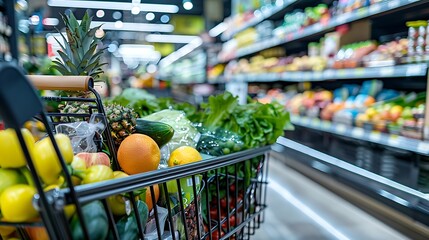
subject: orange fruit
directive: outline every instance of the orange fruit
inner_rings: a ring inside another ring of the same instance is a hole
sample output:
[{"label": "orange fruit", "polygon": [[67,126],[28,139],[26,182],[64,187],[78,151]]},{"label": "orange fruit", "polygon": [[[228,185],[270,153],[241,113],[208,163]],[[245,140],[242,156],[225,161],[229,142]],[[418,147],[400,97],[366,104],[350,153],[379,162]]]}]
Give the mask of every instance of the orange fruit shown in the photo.
[{"label": "orange fruit", "polygon": [[171,167],[190,163],[195,162],[202,160],[202,156],[200,154],[196,149],[189,146],[183,146],[174,150],[170,155],[168,162],[168,166]]},{"label": "orange fruit", "polygon": [[[151,194],[150,187],[146,187],[145,199],[144,200],[148,207],[148,211],[150,212],[153,209],[154,203],[153,203]],[[159,191],[159,187],[156,183],[154,186],[153,184],[153,188],[155,196],[155,205],[158,200],[160,195]]]},{"label": "orange fruit", "polygon": [[157,169],[160,162],[160,156],[161,158],[160,150],[157,144],[153,139],[146,135],[142,134],[132,134],[123,141],[119,147],[117,156],[119,164],[125,173],[130,174],[136,174],[144,172],[152,171]]}]

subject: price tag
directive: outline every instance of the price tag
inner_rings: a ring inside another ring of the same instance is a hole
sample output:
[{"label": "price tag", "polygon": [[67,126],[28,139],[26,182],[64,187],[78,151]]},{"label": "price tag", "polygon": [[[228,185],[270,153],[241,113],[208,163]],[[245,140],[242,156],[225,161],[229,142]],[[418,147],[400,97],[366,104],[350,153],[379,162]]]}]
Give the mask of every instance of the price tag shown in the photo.
[{"label": "price tag", "polygon": [[377,142],[381,140],[381,136],[380,132],[374,131],[370,133],[369,138],[372,142],[373,141]]},{"label": "price tag", "polygon": [[355,69],[355,75],[357,76],[361,76],[365,75],[365,69],[363,68],[359,68]]},{"label": "price tag", "polygon": [[301,123],[304,125],[309,125],[310,121],[307,117],[302,117],[301,119]]},{"label": "price tag", "polygon": [[286,81],[290,79],[290,74],[288,72],[284,72],[280,74],[280,79],[284,81]]},{"label": "price tag", "polygon": [[371,5],[369,8],[369,12],[371,13],[375,13],[380,12],[381,8],[381,5],[379,4],[373,4],[375,5]]},{"label": "price tag", "polygon": [[327,121],[322,121],[321,127],[324,129],[330,129],[332,125],[331,122]]},{"label": "price tag", "polygon": [[299,75],[295,72],[291,72],[293,73],[290,73],[289,79],[292,80],[301,80],[303,79],[299,79]]},{"label": "price tag", "polygon": [[303,72],[302,74],[304,79],[302,80],[308,81],[312,79],[310,79],[311,77],[311,73],[309,72]]},{"label": "price tag", "polygon": [[400,145],[399,144],[399,137],[396,135],[390,135],[388,139],[388,144],[392,146]]},{"label": "price tag", "polygon": [[350,18],[350,14],[342,14],[337,17],[336,21],[338,24],[342,24],[346,23],[349,18]]},{"label": "price tag", "polygon": [[392,67],[384,67],[380,69],[380,75],[383,76],[392,76],[394,73],[394,68]]},{"label": "price tag", "polygon": [[400,3],[400,0],[392,0],[388,2],[388,6],[390,9],[399,7]]},{"label": "price tag", "polygon": [[331,80],[334,76],[334,70],[325,70],[324,72],[324,76],[326,80]]},{"label": "price tag", "polygon": [[337,124],[335,128],[336,132],[342,134],[346,133],[347,129],[347,127],[345,125],[341,124]]},{"label": "price tag", "polygon": [[420,65],[410,65],[412,66],[408,66],[406,71],[406,75],[408,76],[412,76],[420,74],[421,70],[421,69]]},{"label": "price tag", "polygon": [[366,16],[368,13],[368,9],[369,8],[366,7],[358,9],[357,14],[357,16],[362,17]]},{"label": "price tag", "polygon": [[339,77],[343,77],[347,75],[347,71],[343,69],[339,70],[338,69],[338,73],[337,71]]},{"label": "price tag", "polygon": [[419,142],[417,146],[417,150],[420,152],[424,152],[425,153],[429,152],[429,143],[427,142]]},{"label": "price tag", "polygon": [[322,72],[313,72],[313,79],[316,80],[320,80],[322,77]]},{"label": "price tag", "polygon": [[320,119],[316,118],[313,118],[311,121],[311,125],[314,127],[319,127],[320,123]]},{"label": "price tag", "polygon": [[352,131],[352,133],[351,133],[353,137],[360,138],[364,136],[365,132],[362,128],[359,128],[355,127]]},{"label": "price tag", "polygon": [[322,31],[323,28],[321,24],[319,23],[317,23],[313,25],[313,28],[315,32],[319,32]]}]

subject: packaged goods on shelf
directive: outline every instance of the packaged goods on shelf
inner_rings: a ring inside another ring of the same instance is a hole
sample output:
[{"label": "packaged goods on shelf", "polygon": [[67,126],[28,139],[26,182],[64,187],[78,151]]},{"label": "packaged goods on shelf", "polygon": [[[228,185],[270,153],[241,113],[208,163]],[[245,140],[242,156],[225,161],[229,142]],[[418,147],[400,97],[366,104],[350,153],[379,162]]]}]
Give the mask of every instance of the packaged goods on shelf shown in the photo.
[{"label": "packaged goods on shelf", "polygon": [[426,93],[420,93],[419,94],[413,93],[406,94],[390,89],[383,89],[382,81],[365,81],[361,86],[354,84],[345,84],[340,88],[333,91],[323,90],[307,90],[300,93],[295,89],[284,91],[277,89],[268,90],[266,94],[261,94],[257,96],[258,101],[266,103],[267,102],[276,101],[282,103],[291,114],[324,120],[347,125],[360,127],[370,131],[374,130],[418,139],[422,139]]},{"label": "packaged goods on shelf", "polygon": [[372,41],[367,41],[363,42],[360,42],[343,46],[338,52],[335,57],[335,61],[332,68],[336,69],[341,68],[356,68],[361,66],[363,57],[367,55],[376,49],[376,43]]},{"label": "packaged goods on shelf", "polygon": [[401,39],[393,41],[383,44],[379,45],[376,50],[367,55],[363,57],[364,66],[369,67],[376,67],[391,66],[399,64],[402,62],[402,58],[407,55],[408,41],[407,39]]},{"label": "packaged goods on shelf", "polygon": [[408,56],[405,62],[420,62],[429,60],[429,30],[428,21],[424,21],[420,20],[421,21],[411,21],[406,23],[407,27],[409,28],[408,33]]}]

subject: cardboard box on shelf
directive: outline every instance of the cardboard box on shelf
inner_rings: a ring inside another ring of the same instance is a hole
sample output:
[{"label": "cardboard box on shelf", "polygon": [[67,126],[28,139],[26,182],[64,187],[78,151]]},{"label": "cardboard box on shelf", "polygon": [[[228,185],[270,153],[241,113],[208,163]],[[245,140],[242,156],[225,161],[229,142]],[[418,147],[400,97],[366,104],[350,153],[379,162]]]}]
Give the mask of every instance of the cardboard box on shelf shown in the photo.
[{"label": "cardboard box on shelf", "polygon": [[321,52],[322,56],[327,58],[331,58],[336,55],[342,46],[356,42],[365,41],[371,39],[371,24],[369,20],[364,20],[356,22],[347,25],[343,25],[337,28],[336,32],[327,33],[323,39],[321,43]]}]

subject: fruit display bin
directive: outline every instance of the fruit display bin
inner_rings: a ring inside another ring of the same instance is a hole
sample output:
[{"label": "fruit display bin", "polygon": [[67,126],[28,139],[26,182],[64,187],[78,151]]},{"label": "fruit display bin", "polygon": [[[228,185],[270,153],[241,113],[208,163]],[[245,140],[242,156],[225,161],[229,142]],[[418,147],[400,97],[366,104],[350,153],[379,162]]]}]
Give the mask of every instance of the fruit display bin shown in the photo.
[{"label": "fruit display bin", "polygon": [[[0,66],[0,87],[0,98],[0,117],[7,127],[15,130],[33,180],[37,192],[31,200],[40,217],[25,222],[0,220],[0,231],[16,231],[17,238],[26,239],[185,239],[250,239],[263,222],[267,196],[268,162],[271,146],[267,146],[234,153],[184,165],[147,172],[90,184],[74,186],[71,174],[55,140],[55,126],[62,122],[85,121],[94,113],[98,113],[100,121],[107,122],[100,96],[93,89],[93,82],[89,77],[76,76],[73,80],[62,77],[26,77],[14,66],[5,64]],[[44,187],[34,163],[34,157],[26,146],[24,137],[20,130],[25,122],[35,118],[42,122],[46,128],[46,132],[52,143],[64,176],[67,187],[48,190]],[[47,113],[43,104],[46,101],[62,102],[66,101],[83,102],[90,105],[86,113],[67,114],[52,112]],[[60,97],[40,98],[36,92],[34,88],[53,90],[91,91],[95,94],[95,98]],[[95,135],[94,139],[100,152],[103,146],[109,149],[113,169],[119,169],[108,124],[107,128],[101,136]],[[126,216],[118,217],[111,201],[118,201],[125,206]],[[142,204],[142,195],[147,204]]]}]

